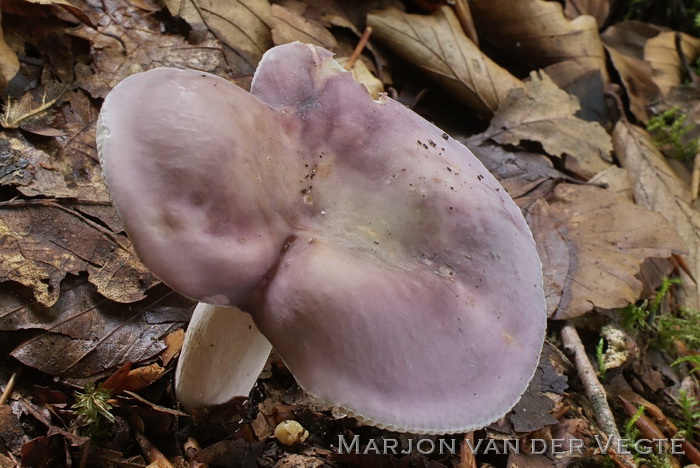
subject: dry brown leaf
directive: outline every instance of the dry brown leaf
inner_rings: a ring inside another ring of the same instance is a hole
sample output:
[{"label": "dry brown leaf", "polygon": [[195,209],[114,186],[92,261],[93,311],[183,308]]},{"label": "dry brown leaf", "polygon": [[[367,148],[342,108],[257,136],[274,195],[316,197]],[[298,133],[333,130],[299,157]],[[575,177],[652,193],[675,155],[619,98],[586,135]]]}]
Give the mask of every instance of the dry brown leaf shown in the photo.
[{"label": "dry brown leaf", "polygon": [[[119,302],[132,302],[142,299],[146,290],[157,283],[156,279],[138,260],[131,250],[129,242],[124,235],[115,232],[94,221],[95,216],[99,218],[113,216],[112,206],[89,206],[90,212],[83,210],[80,204],[61,204],[47,200],[25,201],[21,200],[0,202],[0,254],[3,258],[0,268],[0,281],[16,281],[32,289],[35,297],[41,305],[50,306],[58,300],[60,292],[60,283],[67,273],[89,272],[89,282],[94,284],[103,296]],[[101,211],[105,213],[94,216]]]},{"label": "dry brown leaf", "polygon": [[101,26],[99,32],[84,26],[70,32],[74,35],[92,42],[93,73],[80,77],[80,86],[94,97],[104,98],[115,85],[125,78],[135,73],[159,66],[170,66],[180,68],[191,68],[226,76],[225,61],[220,43],[212,39],[196,45],[189,44],[183,37],[161,33],[161,23],[151,15],[137,15],[132,13],[134,8],[129,0],[104,0],[103,3],[109,14],[100,8],[92,8],[86,3],[80,6]]},{"label": "dry brown leaf", "polygon": [[20,66],[18,57],[12,49],[6,44],[4,37],[2,25],[2,11],[0,11],[0,94],[3,93],[8,83],[16,74],[19,70]]},{"label": "dry brown leaf", "polygon": [[224,47],[228,64],[232,71],[237,74],[252,74],[264,52],[272,46],[270,29],[272,22],[270,5],[268,0],[165,0],[165,4],[172,15],[182,17],[193,29],[194,35],[189,35],[195,42],[199,42],[199,38],[204,36],[203,32],[207,30],[211,31]]},{"label": "dry brown leaf", "polygon": [[395,9],[385,10],[368,15],[367,23],[373,28],[373,37],[385,44],[396,53],[422,69],[458,98],[466,103],[484,116],[491,116],[505,100],[511,89],[524,87],[520,81],[488,58],[467,38],[451,8],[442,7],[429,16],[408,14]]},{"label": "dry brown leaf", "polygon": [[[651,65],[652,79],[659,88],[664,97],[674,88],[682,85],[685,72],[676,48],[675,39],[676,31],[667,31],[649,39],[644,46],[644,59]],[[696,38],[683,33],[677,33],[681,35],[681,46],[688,63],[694,63],[700,54],[700,38]]]},{"label": "dry brown leaf", "polygon": [[304,17],[298,13],[288,8],[278,5],[272,5],[272,39],[275,45],[290,43],[296,41],[313,44],[334,51],[338,44],[334,36],[321,24],[313,20]]},{"label": "dry brown leaf", "polygon": [[566,0],[564,10],[567,18],[573,19],[582,15],[589,15],[595,18],[599,28],[601,28],[605,23],[610,12],[610,0]]},{"label": "dry brown leaf", "polygon": [[81,22],[86,25],[96,29],[98,29],[88,16],[81,9],[77,7],[65,0],[23,0],[30,3],[42,5],[54,5],[58,6],[62,8],[71,14]]},{"label": "dry brown leaf", "polygon": [[645,130],[620,120],[614,128],[613,139],[617,156],[630,175],[636,203],[663,216],[686,242],[688,250],[687,263],[691,269],[696,282],[684,275],[683,289],[686,293],[683,298],[683,302],[686,306],[697,309],[700,305],[700,247],[700,213],[691,203],[690,192],[687,185],[676,176],[664,157],[655,146],[652,139]]},{"label": "dry brown leaf", "polygon": [[648,24],[634,21],[630,21],[617,24],[606,29],[601,37],[610,56],[613,64],[621,79],[630,101],[630,109],[636,118],[643,122],[649,121],[649,107],[660,100],[660,90],[652,78],[652,70],[650,64],[642,58],[645,42],[659,33],[659,28]]},{"label": "dry brown leaf", "polygon": [[579,61],[587,70],[598,71],[607,80],[604,51],[598,32],[598,25],[594,17],[583,15],[571,21],[565,18],[562,6],[557,2],[538,0],[474,0],[469,2],[480,37],[509,54],[516,54],[526,64],[533,67],[543,67],[567,60]]},{"label": "dry brown leaf", "polygon": [[548,313],[555,319],[569,319],[583,314],[595,308],[619,308],[638,300],[643,284],[636,277],[644,260],[651,257],[667,257],[684,250],[685,244],[669,223],[660,215],[632,203],[615,193],[593,186],[562,184],[557,186],[550,200],[539,199],[529,211],[528,217],[543,265]]},{"label": "dry brown leaf", "polygon": [[610,154],[612,150],[612,143],[610,137],[598,123],[585,121],[574,116],[580,108],[578,100],[556,86],[546,74],[533,72],[530,81],[525,83],[526,88],[513,90],[494,117],[489,127],[481,136],[505,145],[517,145],[526,140],[540,143],[547,154],[557,157],[567,156],[566,167],[586,179],[610,167]]},{"label": "dry brown leaf", "polygon": [[127,362],[139,362],[154,356],[165,348],[162,338],[176,328],[181,327],[190,315],[193,303],[164,287],[157,288],[145,299],[128,307],[105,299],[95,292],[95,288],[80,278],[71,278],[64,283],[60,300],[53,307],[44,307],[32,301],[29,295],[19,294],[4,284],[0,292],[0,330],[7,331],[26,329],[46,330],[18,347],[11,354],[23,363],[53,375],[60,375],[78,378],[94,375]]}]

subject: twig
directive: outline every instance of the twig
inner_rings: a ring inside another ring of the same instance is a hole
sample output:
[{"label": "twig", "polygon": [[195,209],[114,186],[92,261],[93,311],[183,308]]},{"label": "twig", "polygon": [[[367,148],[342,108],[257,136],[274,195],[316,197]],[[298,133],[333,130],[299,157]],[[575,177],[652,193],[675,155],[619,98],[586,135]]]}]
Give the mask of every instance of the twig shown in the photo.
[{"label": "twig", "polygon": [[619,92],[619,87],[615,85],[608,85],[610,84],[604,86],[604,95],[605,95],[613,99],[620,115],[620,119],[624,122],[628,122],[626,114],[624,105],[621,99]]},{"label": "twig", "polygon": [[691,189],[691,201],[693,201],[697,198],[700,187],[700,152],[695,155],[692,174]]},{"label": "twig", "polygon": [[135,437],[144,455],[148,461],[150,466],[154,468],[175,468],[163,454],[144,434],[144,426],[143,422],[139,416],[134,413],[129,418],[130,425],[134,431]]},{"label": "twig", "polygon": [[571,323],[567,322],[562,328],[560,333],[565,349],[574,355],[574,360],[578,373],[595,414],[596,421],[602,430],[605,437],[612,440],[610,447],[610,453],[615,455],[612,459],[619,465],[626,468],[637,467],[630,454],[618,453],[616,444],[620,443],[621,438],[607,400],[605,389],[598,380],[596,373],[589,360],[576,329]]},{"label": "twig", "polygon": [[5,405],[9,399],[10,396],[14,388],[17,378],[21,372],[21,368],[13,373],[8,381],[4,391],[0,397],[0,406]]},{"label": "twig", "polygon": [[460,462],[457,464],[457,468],[476,468],[477,466],[475,456],[472,450],[473,445],[474,441],[474,435],[473,431],[468,433],[464,434],[462,442],[460,448]]},{"label": "twig", "polygon": [[470,9],[467,0],[455,0],[447,3],[453,6],[453,8],[463,30],[468,38],[478,47],[479,45],[479,41],[478,36]]},{"label": "twig", "polygon": [[682,42],[682,36],[680,32],[676,32],[674,36],[675,48],[682,66],[691,81],[691,85],[695,88],[698,88],[698,77],[692,67],[689,63],[686,56],[683,51]]},{"label": "twig", "polygon": [[358,43],[345,66],[345,70],[351,70],[355,63],[363,51],[367,43],[372,32],[372,27],[367,26],[364,31]]}]

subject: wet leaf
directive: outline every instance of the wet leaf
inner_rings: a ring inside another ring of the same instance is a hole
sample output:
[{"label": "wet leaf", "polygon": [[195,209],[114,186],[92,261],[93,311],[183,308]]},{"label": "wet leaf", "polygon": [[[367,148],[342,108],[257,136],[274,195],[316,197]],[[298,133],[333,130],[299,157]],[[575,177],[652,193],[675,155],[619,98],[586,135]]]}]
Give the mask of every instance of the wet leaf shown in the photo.
[{"label": "wet leaf", "polygon": [[578,100],[556,86],[546,74],[533,72],[530,81],[526,82],[526,88],[513,90],[492,120],[490,126],[481,136],[505,145],[518,145],[523,141],[533,141],[541,144],[546,153],[552,156],[561,157],[567,156],[574,159],[566,162],[567,168],[587,179],[610,166],[612,143],[609,135],[598,123],[585,121],[573,115],[580,109]]},{"label": "wet leaf", "polygon": [[422,69],[453,94],[484,116],[491,116],[506,99],[509,91],[513,88],[522,88],[521,82],[482,53],[464,33],[453,11],[448,7],[442,7],[429,16],[408,14],[395,9],[385,10],[368,15],[367,23],[373,28],[373,36],[400,56]]},{"label": "wet leaf", "polygon": [[224,47],[228,64],[233,72],[239,74],[249,74],[253,73],[263,53],[272,46],[270,28],[272,24],[272,19],[269,2],[265,0],[164,0],[167,7],[173,16],[178,16],[185,20],[193,29],[194,34],[198,37],[202,35],[202,31],[207,30],[211,31]]},{"label": "wet leaf", "polygon": [[543,67],[565,61],[578,62],[585,70],[598,71],[607,80],[604,50],[598,34],[598,25],[594,17],[584,15],[571,20],[566,20],[561,3],[541,0],[523,0],[515,2],[508,0],[477,0],[469,2],[480,37],[498,47],[507,54],[516,55],[526,64],[531,67]]},{"label": "wet leaf", "polygon": [[700,54],[700,38],[693,37],[686,34],[669,31],[661,33],[647,41],[644,47],[644,59],[651,65],[652,79],[659,88],[664,96],[668,96],[669,92],[674,88],[682,85],[686,72],[679,57],[675,42],[675,35],[680,33],[682,49],[688,63],[693,65]]},{"label": "wet leaf", "polygon": [[597,187],[562,184],[557,186],[552,197],[546,201],[541,199],[529,210],[528,218],[543,265],[548,313],[555,319],[569,319],[583,314],[595,308],[619,308],[637,300],[642,290],[642,283],[636,276],[644,259],[652,257],[668,257],[685,249],[685,242],[662,216],[630,202],[617,194]]},{"label": "wet leaf", "polygon": [[[109,13],[101,8],[94,8],[83,2],[80,7],[100,26],[100,32],[84,26],[72,31],[73,35],[88,40],[92,45],[92,74],[86,74],[81,79],[81,87],[86,90],[94,97],[104,98],[109,91],[119,82],[132,74],[152,68],[166,66],[195,69],[225,75],[225,61],[220,44],[211,38],[196,45],[189,44],[182,36],[161,33],[161,23],[151,15],[141,15],[133,14],[134,7],[129,0],[105,0],[103,4]],[[77,4],[84,0],[76,0]]]},{"label": "wet leaf", "polygon": [[61,204],[51,201],[16,201],[0,202],[0,254],[3,258],[0,268],[0,281],[16,281],[32,289],[38,302],[46,306],[51,306],[59,299],[60,283],[67,273],[89,272],[89,282],[96,286],[102,295],[119,302],[132,302],[143,298],[145,290],[157,283],[156,278],[142,265],[131,251],[129,242],[124,235],[113,231],[95,220],[95,214],[103,212],[105,219],[114,214],[111,206],[90,206],[91,214],[87,214],[80,204]]},{"label": "wet leaf", "polygon": [[193,302],[185,299],[164,287],[160,287],[142,301],[128,305],[115,303],[104,298],[96,292],[94,287],[81,278],[72,278],[65,282],[59,301],[53,307],[44,307],[27,297],[8,294],[5,286],[0,292],[3,299],[0,303],[0,330],[37,329],[46,331],[16,348],[11,354],[22,363],[50,374],[76,378],[88,377],[129,362],[139,362],[154,356],[165,348],[162,338],[176,328],[180,326],[191,310]]},{"label": "wet leaf", "polygon": [[691,197],[688,187],[674,172],[664,157],[655,146],[650,136],[645,130],[620,120],[613,130],[613,139],[617,156],[629,174],[636,203],[657,213],[667,220],[684,240],[688,247],[687,263],[691,268],[695,281],[685,276],[683,289],[684,293],[683,302],[686,306],[697,309],[700,305],[700,223],[700,213],[691,203]]}]

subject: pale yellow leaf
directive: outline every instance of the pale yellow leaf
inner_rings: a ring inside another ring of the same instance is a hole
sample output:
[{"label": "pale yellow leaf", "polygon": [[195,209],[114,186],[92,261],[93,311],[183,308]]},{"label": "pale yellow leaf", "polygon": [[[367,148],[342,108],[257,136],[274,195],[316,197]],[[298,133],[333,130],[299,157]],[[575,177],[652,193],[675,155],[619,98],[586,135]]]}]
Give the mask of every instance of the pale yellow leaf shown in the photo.
[{"label": "pale yellow leaf", "polygon": [[569,60],[580,62],[587,70],[600,72],[602,77],[607,80],[606,62],[603,46],[598,33],[598,25],[594,17],[585,15],[569,20],[565,17],[561,4],[555,1],[533,0],[471,0],[470,5],[480,37],[495,45],[508,54],[517,56],[526,64],[532,67],[542,67]]},{"label": "pale yellow leaf", "polygon": [[441,7],[430,16],[409,14],[393,9],[384,10],[368,15],[368,25],[373,28],[373,37],[386,45],[396,53],[425,71],[455,96],[466,103],[484,116],[491,116],[505,100],[511,88],[523,88],[522,82],[485,56],[464,33],[453,11],[448,7]]},{"label": "pale yellow leaf", "polygon": [[235,73],[253,73],[263,53],[272,46],[272,41],[270,29],[272,22],[271,8],[268,0],[165,0],[166,5],[171,14],[182,17],[193,29],[197,38],[203,30],[210,30],[223,45],[229,65]]}]

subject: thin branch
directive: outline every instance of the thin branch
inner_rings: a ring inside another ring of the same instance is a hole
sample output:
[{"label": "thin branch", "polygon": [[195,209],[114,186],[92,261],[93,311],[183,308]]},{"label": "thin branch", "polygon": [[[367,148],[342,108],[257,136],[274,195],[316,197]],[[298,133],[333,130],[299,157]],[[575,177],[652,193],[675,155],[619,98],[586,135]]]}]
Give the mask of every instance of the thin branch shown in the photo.
[{"label": "thin branch", "polygon": [[565,349],[574,355],[574,360],[578,373],[595,414],[596,421],[607,439],[611,439],[610,452],[615,462],[620,466],[627,468],[637,467],[630,454],[617,453],[617,445],[622,440],[607,400],[606,391],[598,379],[595,371],[589,360],[576,329],[571,323],[567,322],[562,328],[560,333]]}]

